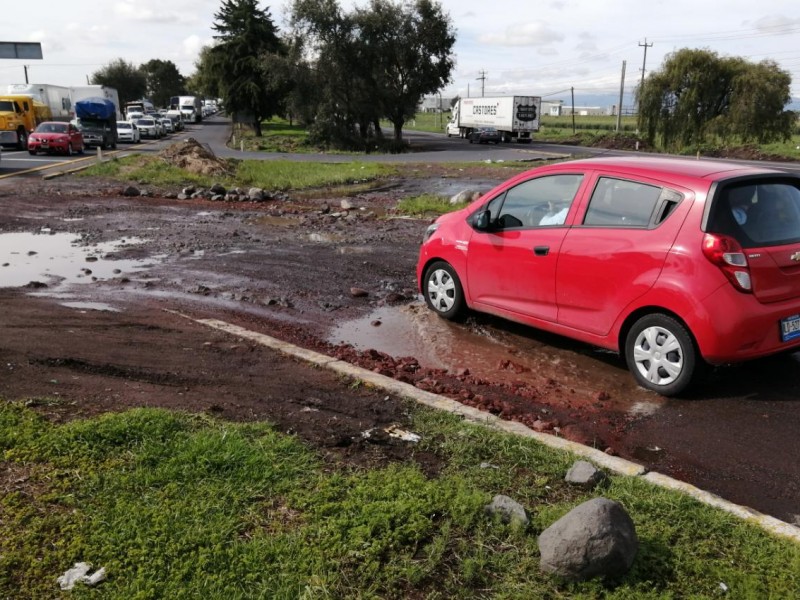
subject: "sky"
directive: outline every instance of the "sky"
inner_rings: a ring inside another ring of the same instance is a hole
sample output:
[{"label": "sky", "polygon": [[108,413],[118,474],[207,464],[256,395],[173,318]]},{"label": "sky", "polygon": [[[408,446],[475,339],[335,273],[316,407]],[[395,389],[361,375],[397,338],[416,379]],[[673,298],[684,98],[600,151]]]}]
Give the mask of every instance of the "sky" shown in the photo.
[{"label": "sky", "polygon": [[[627,96],[645,74],[660,67],[668,54],[683,48],[703,48],[724,56],[738,56],[753,62],[771,59],[792,75],[792,96],[800,100],[800,13],[796,0],[549,0],[440,0],[456,31],[455,66],[451,82],[442,92],[442,96],[537,95],[549,100],[568,100],[573,92],[577,106],[598,95],[618,96],[622,83]],[[0,60],[0,91],[10,84],[25,83],[25,65],[30,83],[70,86],[85,85],[93,73],[119,58],[136,66],[155,58],[173,61],[184,76],[192,75],[201,47],[214,43],[212,26],[223,0],[41,0],[32,12],[26,3],[3,0],[0,42],[41,42],[44,60]],[[287,30],[288,0],[261,3],[281,30]],[[339,0],[344,11],[367,4],[364,0]]]}]

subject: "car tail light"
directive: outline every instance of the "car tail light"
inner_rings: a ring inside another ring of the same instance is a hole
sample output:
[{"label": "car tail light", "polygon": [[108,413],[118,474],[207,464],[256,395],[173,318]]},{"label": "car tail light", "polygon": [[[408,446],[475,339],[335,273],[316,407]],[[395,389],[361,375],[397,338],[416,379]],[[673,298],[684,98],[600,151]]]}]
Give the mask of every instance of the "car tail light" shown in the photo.
[{"label": "car tail light", "polygon": [[703,253],[710,262],[718,266],[738,291],[752,293],[752,284],[747,259],[743,250],[738,241],[731,237],[718,234],[705,234],[703,241]]}]

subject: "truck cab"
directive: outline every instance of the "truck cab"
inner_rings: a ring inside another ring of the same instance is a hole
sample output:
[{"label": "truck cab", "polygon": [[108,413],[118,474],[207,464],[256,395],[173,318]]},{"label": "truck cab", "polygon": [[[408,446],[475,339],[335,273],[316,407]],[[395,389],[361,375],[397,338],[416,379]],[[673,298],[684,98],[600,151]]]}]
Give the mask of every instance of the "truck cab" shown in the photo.
[{"label": "truck cab", "polygon": [[37,101],[27,95],[1,95],[0,100],[0,145],[12,145],[21,150],[27,149],[27,142],[29,135],[39,123],[51,119],[51,113],[47,105]]}]

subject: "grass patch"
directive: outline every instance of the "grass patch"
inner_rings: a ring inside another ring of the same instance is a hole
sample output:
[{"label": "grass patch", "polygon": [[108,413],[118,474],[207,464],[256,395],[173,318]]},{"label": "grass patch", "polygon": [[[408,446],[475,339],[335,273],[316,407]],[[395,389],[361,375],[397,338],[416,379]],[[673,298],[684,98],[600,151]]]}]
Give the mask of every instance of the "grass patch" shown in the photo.
[{"label": "grass patch", "polygon": [[397,206],[397,212],[401,214],[413,216],[429,216],[440,215],[460,209],[468,205],[467,201],[455,204],[451,204],[448,198],[431,194],[424,194],[422,195],[405,198],[400,201]]},{"label": "grass patch", "polygon": [[308,135],[305,126],[294,124],[290,125],[288,121],[281,119],[274,119],[269,121],[262,122],[262,137],[256,137],[253,130],[248,127],[235,126],[229,147],[251,151],[274,152],[282,153],[315,153],[321,150],[307,143]]},{"label": "grass patch", "polygon": [[238,186],[259,187],[270,190],[298,190],[328,186],[357,186],[395,173],[393,166],[376,163],[349,162],[345,163],[306,163],[283,161],[270,161],[248,160],[231,162],[233,176],[226,177],[213,177],[194,174],[171,165],[158,157],[138,155],[132,155],[94,165],[79,173],[80,176],[97,176],[158,186],[183,186],[191,184],[201,187],[209,187],[218,182],[229,187]]},{"label": "grass patch", "polygon": [[[719,583],[726,583],[731,598],[787,598],[800,596],[800,547],[673,492],[659,489],[635,478],[613,477],[601,494],[623,503],[636,524],[641,547],[632,571],[619,581],[565,584],[538,572],[538,533],[590,495],[564,484],[563,476],[573,459],[528,440],[470,425],[453,416],[411,406],[414,431],[421,435],[420,450],[438,455],[444,466],[437,477],[427,477],[413,462],[357,472],[324,464],[296,439],[274,431],[268,424],[231,424],[188,414],[142,409],[59,425],[50,424],[22,405],[6,403],[0,407],[0,449],[4,452],[5,493],[0,500],[0,597],[42,598],[59,596],[55,578],[79,560],[106,567],[110,578],[94,590],[78,587],[70,597],[137,598],[565,598],[713,598],[721,595]],[[498,492],[514,497],[530,511],[533,524],[525,531],[490,522],[482,509]]]},{"label": "grass patch", "polygon": [[345,163],[309,163],[282,161],[268,161],[246,160],[239,164],[235,178],[239,185],[257,186],[267,189],[292,190],[329,186],[356,185],[387,176],[395,172],[393,166],[376,163],[349,162]]}]

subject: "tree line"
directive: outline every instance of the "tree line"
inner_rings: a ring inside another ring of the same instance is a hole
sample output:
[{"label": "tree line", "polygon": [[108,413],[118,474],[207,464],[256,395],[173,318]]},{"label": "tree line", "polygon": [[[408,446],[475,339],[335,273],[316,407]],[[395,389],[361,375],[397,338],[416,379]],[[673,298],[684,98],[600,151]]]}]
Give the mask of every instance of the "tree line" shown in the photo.
[{"label": "tree line", "polygon": [[[215,43],[202,49],[193,77],[184,78],[170,61],[152,60],[136,68],[120,59],[93,75],[93,82],[117,87],[121,101],[149,96],[157,106],[166,106],[170,96],[188,94],[219,98],[234,121],[250,126],[261,137],[261,123],[277,115],[306,126],[311,144],[353,150],[401,150],[403,124],[414,117],[421,98],[438,92],[451,81],[456,35],[449,16],[435,0],[372,0],[365,6],[344,11],[337,0],[292,0],[288,8],[288,31],[278,31],[268,8],[260,9],[258,0],[223,0],[213,23]],[[651,73],[636,90],[639,128],[650,145],[671,151],[693,149],[707,144],[758,143],[790,139],[798,116],[785,108],[790,99],[791,76],[770,60],[754,63],[738,57],[721,57],[709,50],[683,49],[668,55],[661,67]],[[385,120],[392,124],[393,136],[384,140],[380,123]]]},{"label": "tree line", "polygon": [[721,57],[711,50],[683,49],[667,56],[661,68],[649,75],[637,93],[640,108],[638,118],[639,126],[650,143],[667,150],[698,149],[707,144],[766,143],[774,141],[788,141],[796,128],[798,114],[785,108],[790,101],[791,75],[769,59],[755,64],[738,57]]}]

